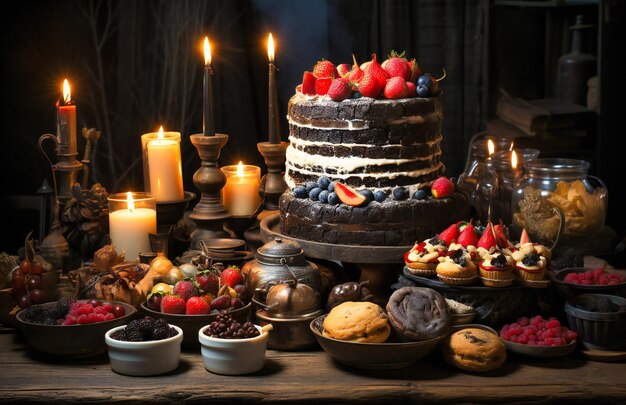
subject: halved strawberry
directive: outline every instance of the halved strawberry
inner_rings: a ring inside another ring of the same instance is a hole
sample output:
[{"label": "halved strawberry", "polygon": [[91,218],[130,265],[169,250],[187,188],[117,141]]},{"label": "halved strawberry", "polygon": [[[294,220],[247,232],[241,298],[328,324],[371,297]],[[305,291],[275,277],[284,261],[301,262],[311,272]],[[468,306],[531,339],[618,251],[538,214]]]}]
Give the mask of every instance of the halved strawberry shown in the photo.
[{"label": "halved strawberry", "polygon": [[476,236],[475,230],[472,224],[472,219],[459,235],[458,240],[457,238],[457,243],[461,244],[464,247],[471,246],[475,246],[478,241],[477,234]]},{"label": "halved strawberry", "polygon": [[506,236],[502,225],[501,224],[497,224],[494,228],[494,232],[496,237],[496,241],[499,248],[504,248],[508,247],[508,240]]},{"label": "halved strawberry", "polygon": [[476,247],[480,247],[484,248],[488,250],[492,248],[492,247],[496,247],[497,244],[493,229],[491,222],[488,222],[487,226],[481,237],[478,241]]},{"label": "halved strawberry", "polygon": [[524,227],[521,235],[520,238],[520,244],[523,244],[530,243],[530,239],[528,234],[525,228]]},{"label": "halved strawberry", "polygon": [[318,78],[315,84],[315,93],[318,95],[326,95],[332,83],[333,79],[329,77],[330,78]]},{"label": "halved strawberry", "polygon": [[303,94],[308,95],[315,95],[316,93],[316,83],[317,79],[311,72],[305,71],[303,76],[303,80],[301,90]]}]

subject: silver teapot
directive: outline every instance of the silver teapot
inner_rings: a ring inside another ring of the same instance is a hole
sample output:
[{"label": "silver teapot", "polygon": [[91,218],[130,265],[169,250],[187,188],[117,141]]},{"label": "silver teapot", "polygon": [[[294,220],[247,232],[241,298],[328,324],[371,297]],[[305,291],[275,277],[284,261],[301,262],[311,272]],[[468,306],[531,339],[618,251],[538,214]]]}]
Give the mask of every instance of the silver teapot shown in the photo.
[{"label": "silver teapot", "polygon": [[[285,263],[289,267],[295,276],[298,283],[302,283],[309,286],[318,293],[322,293],[322,280],[319,270],[315,264],[306,260],[304,252],[298,243],[278,237],[273,240],[260,247],[255,254],[255,259],[246,263],[243,267],[243,272],[246,276],[246,284],[248,291],[253,292],[258,289],[262,291],[258,298],[262,301],[266,300],[263,293],[267,293],[270,286],[285,280],[291,280],[292,276],[284,265]],[[284,263],[280,263],[282,258]]]}]

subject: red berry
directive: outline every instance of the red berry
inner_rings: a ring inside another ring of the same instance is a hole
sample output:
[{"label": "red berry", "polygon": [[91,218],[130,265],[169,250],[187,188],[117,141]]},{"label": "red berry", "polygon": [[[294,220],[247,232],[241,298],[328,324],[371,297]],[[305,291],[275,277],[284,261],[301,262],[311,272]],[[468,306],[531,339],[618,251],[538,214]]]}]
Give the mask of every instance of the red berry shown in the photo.
[{"label": "red berry", "polygon": [[346,64],[347,63],[342,63],[336,67],[338,73],[340,78],[341,77],[344,78],[348,76],[350,72],[350,65]]},{"label": "red berry", "polygon": [[124,316],[126,313],[125,308],[121,305],[118,304],[113,306],[111,311],[115,318],[118,318]]},{"label": "red berry", "polygon": [[518,342],[518,335],[512,335],[509,337],[509,341],[516,343]]},{"label": "red berry", "polygon": [[546,325],[549,328],[560,328],[561,326],[560,322],[556,319],[552,319],[548,321]]},{"label": "red berry", "polygon": [[318,78],[315,84],[315,91],[317,95],[326,95],[332,83],[333,79],[329,77],[327,78]]},{"label": "red berry", "polygon": [[406,82],[406,84],[408,91],[407,97],[413,97],[417,96],[415,83],[411,82]]},{"label": "red berry", "polygon": [[314,66],[313,73],[318,79],[323,78],[334,78],[335,72],[335,67],[333,63],[327,60],[321,60]]},{"label": "red berry", "polygon": [[28,290],[32,290],[40,288],[41,284],[41,277],[32,273],[31,274],[26,281],[26,285]]},{"label": "red berry", "polygon": [[434,181],[431,186],[431,193],[434,198],[439,199],[448,197],[453,194],[455,189],[454,184],[446,177],[440,177]]},{"label": "red berry", "polygon": [[402,78],[405,82],[410,81],[412,72],[408,62],[405,58],[401,55],[396,56],[395,52],[392,52],[392,57],[384,61],[381,66],[383,68],[390,78],[397,77]]},{"label": "red berry", "polygon": [[385,85],[386,84],[381,85],[373,75],[369,73],[365,73],[358,86],[359,91],[364,97],[378,98]]},{"label": "red berry", "polygon": [[115,319],[115,316],[111,313],[107,313],[105,316],[105,320],[110,320]]},{"label": "red berry", "polygon": [[239,268],[235,266],[230,266],[223,271],[220,275],[220,281],[221,285],[227,285],[233,288],[238,284],[243,284],[243,276]]},{"label": "red berry", "polygon": [[88,314],[92,312],[93,312],[93,307],[89,304],[82,304],[78,309],[79,314]]},{"label": "red berry", "polygon": [[525,335],[523,334],[518,336],[518,343],[525,344],[528,342],[528,337]]},{"label": "red berry", "polygon": [[385,98],[390,99],[397,99],[406,98],[408,95],[408,90],[406,82],[403,78],[399,77],[393,77],[388,79],[384,88],[384,94]]},{"label": "red berry", "polygon": [[327,94],[332,100],[340,102],[351,97],[352,95],[352,90],[350,84],[348,80],[343,78],[337,78],[332,81],[331,85],[328,90]]},{"label": "red berry", "polygon": [[311,96],[316,94],[316,84],[317,78],[311,73],[307,71],[308,72],[304,72],[302,85],[301,92],[306,95],[311,95]]},{"label": "red berry", "polygon": [[529,319],[527,317],[523,317],[519,319],[518,320],[518,324],[522,326],[526,326],[529,325]]},{"label": "red berry", "polygon": [[20,272],[23,274],[27,274],[31,272],[32,267],[32,263],[30,260],[26,259],[24,259],[20,264]]},{"label": "red berry", "polygon": [[537,344],[538,343],[534,340],[529,340],[527,344],[531,346],[536,346]]},{"label": "red berry", "polygon": [[43,268],[42,264],[38,261],[34,261],[31,268],[30,273],[36,275],[40,275],[42,274],[44,269]]},{"label": "red berry", "polygon": [[87,319],[88,323],[93,323],[98,322],[98,314],[97,314],[93,312],[88,314],[87,315]]},{"label": "red berry", "polygon": [[372,58],[372,61],[368,63],[364,70],[364,74],[369,74],[379,85],[381,90],[383,89],[389,76],[387,73],[376,60],[376,55],[374,54]]}]

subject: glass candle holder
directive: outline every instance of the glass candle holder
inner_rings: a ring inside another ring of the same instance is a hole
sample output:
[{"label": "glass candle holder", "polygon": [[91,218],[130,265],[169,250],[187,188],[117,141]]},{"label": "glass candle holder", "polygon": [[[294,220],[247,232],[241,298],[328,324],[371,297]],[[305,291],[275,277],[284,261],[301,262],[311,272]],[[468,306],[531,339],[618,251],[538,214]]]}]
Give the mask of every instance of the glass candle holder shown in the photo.
[{"label": "glass candle holder", "polygon": [[111,242],[120,256],[123,252],[127,261],[137,260],[140,253],[151,252],[151,248],[149,234],[156,234],[157,227],[156,214],[156,200],[154,196],[146,193],[136,192],[129,192],[125,193],[117,193],[109,195],[108,199],[109,215],[109,225]]},{"label": "glass candle holder", "polygon": [[[144,191],[147,193],[151,193],[149,164],[148,147],[148,142],[158,139],[158,132],[152,132],[141,135],[142,151],[143,171],[144,181]],[[179,146],[181,140],[181,136],[180,132],[166,131],[168,132],[163,132],[163,140],[171,140],[177,142]]]},{"label": "glass candle holder", "polygon": [[239,165],[231,165],[220,168],[226,177],[226,183],[222,191],[222,198],[223,204],[232,216],[249,216],[255,214],[261,203],[261,197],[259,193],[260,177],[260,167],[251,165],[244,165],[240,163]]}]

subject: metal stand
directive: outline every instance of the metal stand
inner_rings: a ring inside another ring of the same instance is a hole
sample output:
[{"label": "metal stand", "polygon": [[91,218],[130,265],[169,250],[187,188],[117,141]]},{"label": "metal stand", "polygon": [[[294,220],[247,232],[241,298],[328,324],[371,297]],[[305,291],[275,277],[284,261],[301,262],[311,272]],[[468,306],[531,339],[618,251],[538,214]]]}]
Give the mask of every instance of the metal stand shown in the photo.
[{"label": "metal stand", "polygon": [[[83,164],[76,159],[77,153],[70,153],[65,146],[60,144],[58,137],[51,134],[42,134],[38,140],[39,147],[50,163],[53,169],[55,174],[54,178],[56,190],[59,202],[62,203],[68,199],[67,195],[71,192],[72,187],[76,183],[78,171],[82,170]],[[56,146],[56,155],[58,159],[57,163],[53,164],[43,148],[43,142],[48,139],[53,141]]]},{"label": "metal stand", "polygon": [[264,209],[270,211],[278,209],[278,201],[283,192],[287,189],[287,185],[284,179],[283,172],[286,158],[285,155],[289,143],[285,142],[274,144],[267,142],[262,142],[257,144],[258,150],[262,154],[269,172],[262,178],[260,185],[259,190],[264,203]]},{"label": "metal stand", "polygon": [[191,249],[199,249],[199,242],[217,238],[231,237],[223,228],[224,220],[231,216],[221,202],[220,192],[226,183],[226,177],[218,167],[217,161],[220,155],[221,150],[228,141],[228,134],[216,134],[212,136],[206,136],[202,134],[195,134],[190,136],[191,142],[196,148],[202,162],[200,167],[193,176],[194,185],[201,191],[201,199],[188,217],[195,222],[198,227],[191,233]]}]

